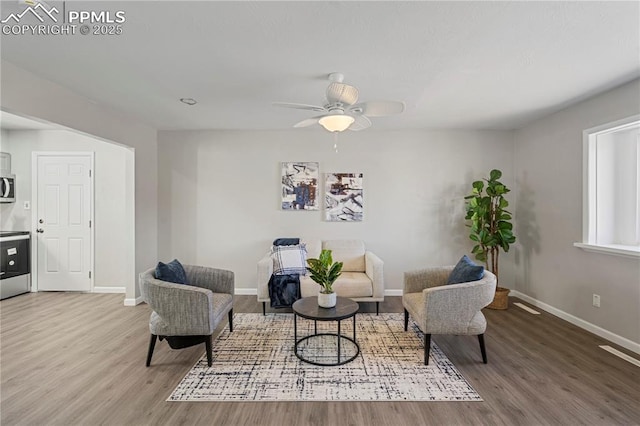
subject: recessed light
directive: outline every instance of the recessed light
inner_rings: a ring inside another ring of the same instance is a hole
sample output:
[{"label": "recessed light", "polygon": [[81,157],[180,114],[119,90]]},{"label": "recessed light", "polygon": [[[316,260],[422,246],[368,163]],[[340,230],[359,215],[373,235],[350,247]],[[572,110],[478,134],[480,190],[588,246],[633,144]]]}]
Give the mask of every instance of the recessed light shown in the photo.
[{"label": "recessed light", "polygon": [[185,104],[189,105],[193,105],[197,104],[197,101],[195,99],[191,98],[180,98],[180,101]]}]

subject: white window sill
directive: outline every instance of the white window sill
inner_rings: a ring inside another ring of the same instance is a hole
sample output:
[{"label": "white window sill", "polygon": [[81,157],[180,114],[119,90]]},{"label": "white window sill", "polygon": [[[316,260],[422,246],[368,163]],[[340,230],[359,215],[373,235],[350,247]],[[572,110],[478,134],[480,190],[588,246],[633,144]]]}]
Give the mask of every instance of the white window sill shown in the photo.
[{"label": "white window sill", "polygon": [[640,247],[617,245],[596,245],[584,243],[579,243],[577,242],[573,245],[586,251],[599,253],[619,256],[635,258],[640,258]]}]

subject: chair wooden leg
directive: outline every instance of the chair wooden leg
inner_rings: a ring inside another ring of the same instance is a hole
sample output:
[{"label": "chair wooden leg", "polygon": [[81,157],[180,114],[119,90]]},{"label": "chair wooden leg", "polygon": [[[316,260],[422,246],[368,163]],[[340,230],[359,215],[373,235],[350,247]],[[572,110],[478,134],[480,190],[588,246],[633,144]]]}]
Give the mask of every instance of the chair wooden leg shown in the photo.
[{"label": "chair wooden leg", "polygon": [[210,368],[212,365],[212,344],[211,342],[212,334],[205,339],[205,343],[207,358],[207,363]]},{"label": "chair wooden leg", "polygon": [[484,334],[479,334],[478,336],[481,352],[484,365],[485,364],[487,364],[487,358],[485,345],[484,338]]},{"label": "chair wooden leg", "polygon": [[406,331],[408,330],[408,326],[409,314],[407,310],[405,308],[404,310],[404,331]]},{"label": "chair wooden leg", "polygon": [[233,332],[233,309],[231,309],[228,314],[229,326],[230,333],[231,332]]},{"label": "chair wooden leg", "polygon": [[266,316],[266,302],[262,302],[263,312],[263,316]]},{"label": "chair wooden leg", "polygon": [[425,347],[424,352],[424,365],[428,365],[429,354],[430,350],[431,334],[425,334],[424,339],[424,343]]},{"label": "chair wooden leg", "polygon": [[157,337],[157,335],[151,334],[151,335],[148,352],[146,363],[146,367],[149,367],[150,365]]},{"label": "chair wooden leg", "polygon": [[379,315],[379,302],[376,302],[376,315]]}]

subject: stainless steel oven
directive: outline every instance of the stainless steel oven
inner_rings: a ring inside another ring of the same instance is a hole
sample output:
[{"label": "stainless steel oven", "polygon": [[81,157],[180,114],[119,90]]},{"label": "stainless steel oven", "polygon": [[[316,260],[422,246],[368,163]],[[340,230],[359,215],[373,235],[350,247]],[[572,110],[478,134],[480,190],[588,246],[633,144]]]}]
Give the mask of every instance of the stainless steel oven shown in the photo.
[{"label": "stainless steel oven", "polygon": [[0,231],[0,299],[4,299],[10,297],[29,292],[31,288],[30,274],[31,266],[30,239],[30,233],[26,231]]}]

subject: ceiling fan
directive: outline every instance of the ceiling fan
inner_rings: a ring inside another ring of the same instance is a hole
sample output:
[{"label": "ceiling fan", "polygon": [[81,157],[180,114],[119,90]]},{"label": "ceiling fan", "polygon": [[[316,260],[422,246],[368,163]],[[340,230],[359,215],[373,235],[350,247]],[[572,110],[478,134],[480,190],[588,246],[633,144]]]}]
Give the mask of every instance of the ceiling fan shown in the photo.
[{"label": "ceiling fan", "polygon": [[405,108],[404,102],[384,100],[372,101],[358,103],[358,89],[353,86],[343,83],[344,75],[340,73],[331,73],[328,77],[330,83],[326,91],[326,100],[323,106],[293,103],[273,102],[274,106],[314,111],[324,113],[297,123],[292,127],[296,128],[307,127],[318,123],[330,132],[340,132],[347,130],[359,131],[370,127],[372,123],[369,117],[375,117],[392,115],[402,113]]}]

